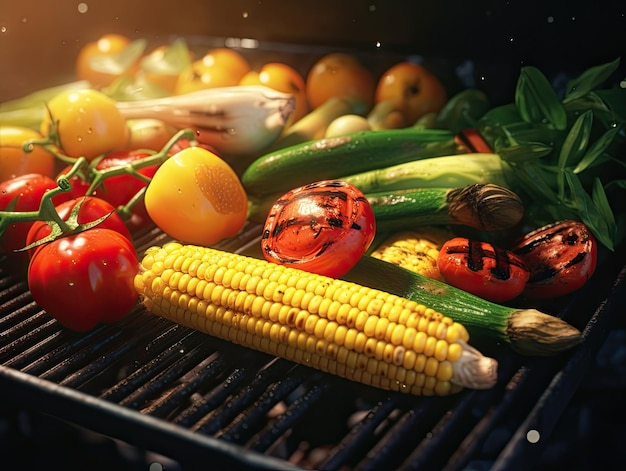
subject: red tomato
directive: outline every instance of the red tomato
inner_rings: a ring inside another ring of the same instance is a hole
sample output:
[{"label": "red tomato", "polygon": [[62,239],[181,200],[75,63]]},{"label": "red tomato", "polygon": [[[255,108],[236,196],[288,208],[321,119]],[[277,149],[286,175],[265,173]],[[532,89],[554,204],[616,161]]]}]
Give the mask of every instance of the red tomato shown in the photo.
[{"label": "red tomato", "polygon": [[[0,210],[5,210],[14,199],[17,198],[17,202],[13,210],[21,212],[38,211],[43,195],[49,190],[57,188],[57,183],[48,176],[39,174],[26,174],[0,183]],[[5,253],[11,253],[26,246],[26,237],[33,222],[16,222],[9,225],[0,237],[0,252]],[[65,193],[61,193],[54,198],[54,203],[59,203],[68,199],[70,197]]]},{"label": "red tomato", "polygon": [[[131,233],[120,216],[115,211],[115,207],[100,198],[85,196],[86,197],[76,198],[65,202],[55,207],[57,212],[62,219],[66,221],[77,204],[80,204],[77,221],[80,224],[86,224],[94,221],[106,215],[110,215],[107,218],[95,227],[114,230],[132,241]],[[49,235],[53,229],[44,221],[35,221],[29,230],[26,239],[26,245],[29,245]],[[38,247],[29,251],[31,256]]]},{"label": "red tomato", "polygon": [[76,234],[58,239],[42,246],[32,257],[28,270],[28,285],[34,300],[44,310],[64,326],[72,330],[83,332],[93,329],[100,323],[108,323],[118,321],[129,313],[138,300],[138,295],[134,287],[134,277],[138,271],[138,256],[131,242],[125,237],[113,230],[93,228]]},{"label": "red tomato", "polygon": [[[147,183],[132,174],[124,174],[106,178],[101,186],[97,188],[93,195],[106,201],[115,207],[126,205]],[[122,166],[126,166],[135,161],[149,156],[149,153],[137,150],[129,151],[125,150],[110,153],[97,164],[96,169],[101,170]],[[129,227],[134,228],[142,227],[150,221],[142,199],[133,208],[131,220],[126,222]],[[91,184],[77,176],[70,179],[72,186],[71,194],[74,199],[84,195]],[[139,169],[138,173],[151,179],[159,166],[155,164]],[[65,174],[70,170],[71,165],[62,170],[58,175]]]},{"label": "red tomato", "polygon": [[570,293],[582,287],[595,272],[597,261],[597,243],[595,238],[584,223],[571,220],[565,220],[541,227],[525,235],[512,249],[518,255],[523,258],[530,271],[530,278],[524,293],[528,297],[540,299],[559,297]]},{"label": "red tomato", "polygon": [[265,224],[261,242],[264,256],[268,261],[331,277],[340,277],[347,273],[357,262],[369,247],[375,235],[375,218],[371,206],[361,191],[346,182],[333,180],[314,183],[294,189],[277,200],[271,209]]},{"label": "red tomato", "polygon": [[529,272],[523,260],[512,252],[485,242],[460,237],[456,237],[444,243],[440,251],[438,259],[438,267],[446,283],[493,302],[504,302],[519,296],[523,291],[529,277]]}]

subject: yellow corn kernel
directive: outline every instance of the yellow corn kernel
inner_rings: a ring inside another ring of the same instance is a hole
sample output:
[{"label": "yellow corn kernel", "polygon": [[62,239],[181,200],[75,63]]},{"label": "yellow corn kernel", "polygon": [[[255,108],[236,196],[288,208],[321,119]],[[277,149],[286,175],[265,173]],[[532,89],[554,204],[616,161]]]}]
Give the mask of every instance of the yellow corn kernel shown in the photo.
[{"label": "yellow corn kernel", "polygon": [[[495,383],[495,360],[483,356],[467,344],[469,335],[462,325],[419,303],[378,290],[222,251],[172,242],[146,251],[141,269],[134,282],[146,308],[155,314],[214,336],[373,386],[406,393],[448,395],[466,387],[489,387]],[[480,376],[479,382],[472,379],[474,364],[482,364],[475,374]]]},{"label": "yellow corn kernel", "polygon": [[440,250],[444,242],[454,236],[450,232],[437,228],[432,227],[411,231],[404,231],[391,236],[381,243],[371,254],[375,258],[400,266],[411,271],[416,272],[433,279],[442,280],[437,263]]}]

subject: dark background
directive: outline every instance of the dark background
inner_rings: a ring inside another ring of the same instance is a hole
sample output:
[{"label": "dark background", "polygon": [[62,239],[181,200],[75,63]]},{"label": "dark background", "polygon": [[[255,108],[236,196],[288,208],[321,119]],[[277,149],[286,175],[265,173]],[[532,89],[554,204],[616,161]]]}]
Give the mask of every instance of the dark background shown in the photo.
[{"label": "dark background", "polygon": [[[626,52],[626,2],[614,0],[604,1],[524,0],[426,1],[394,0],[381,1],[345,0],[290,1],[286,0],[259,0],[215,1],[179,0],[174,2],[133,0],[86,1],[87,12],[79,13],[76,0],[61,0],[50,2],[0,0],[0,62],[2,69],[0,80],[0,101],[18,97],[35,89],[72,80],[74,59],[80,47],[106,33],[115,32],[134,38],[147,38],[154,47],[166,43],[178,35],[193,38],[217,38],[236,37],[257,39],[263,47],[271,49],[278,43],[294,46],[287,51],[296,55],[294,61],[304,70],[324,51],[345,48],[358,51],[377,73],[399,57],[411,56],[431,66],[441,77],[452,92],[459,87],[473,85],[490,90],[497,101],[509,99],[521,66],[536,65],[554,81],[577,74],[590,66],[610,61]],[[623,64],[618,78],[625,78]],[[255,59],[256,51],[245,51]]]}]

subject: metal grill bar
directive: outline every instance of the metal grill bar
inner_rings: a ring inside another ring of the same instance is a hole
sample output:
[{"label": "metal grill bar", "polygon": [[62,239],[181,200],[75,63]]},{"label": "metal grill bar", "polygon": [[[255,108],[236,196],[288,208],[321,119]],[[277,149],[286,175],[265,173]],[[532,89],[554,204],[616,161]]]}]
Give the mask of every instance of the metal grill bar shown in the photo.
[{"label": "metal grill bar", "polygon": [[[554,307],[568,321],[584,329],[584,343],[574,352],[547,359],[520,358],[504,346],[487,347],[499,362],[499,383],[489,391],[467,391],[449,398],[419,398],[376,390],[222,341],[153,316],[140,307],[117,324],[100,327],[87,334],[75,334],[61,328],[35,305],[22,278],[0,264],[0,397],[63,419],[171,457],[185,464],[209,460],[217,466],[245,469],[303,469],[373,471],[394,469],[459,471],[476,466],[492,465],[497,470],[527,469],[540,453],[544,444],[626,302],[625,270],[616,259],[602,261],[607,276],[618,276],[609,287],[601,277],[566,305]],[[243,252],[256,236],[252,229],[224,249]],[[149,231],[136,239],[140,250],[166,239],[160,234]],[[315,461],[298,458],[314,448],[326,454]],[[525,437],[530,429],[539,431],[543,441],[532,445]]]}]

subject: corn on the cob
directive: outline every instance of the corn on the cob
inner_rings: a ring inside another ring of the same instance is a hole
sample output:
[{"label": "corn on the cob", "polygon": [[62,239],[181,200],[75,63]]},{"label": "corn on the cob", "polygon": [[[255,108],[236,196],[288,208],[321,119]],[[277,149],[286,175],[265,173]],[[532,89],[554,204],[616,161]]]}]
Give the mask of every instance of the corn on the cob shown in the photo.
[{"label": "corn on the cob", "polygon": [[444,281],[439,271],[437,261],[440,250],[444,242],[452,237],[451,233],[443,229],[432,227],[424,230],[404,231],[391,235],[372,251],[370,255],[381,260],[394,264],[436,280]]},{"label": "corn on the cob", "polygon": [[220,338],[372,386],[418,395],[446,395],[460,391],[463,387],[481,389],[493,387],[497,376],[497,362],[468,345],[469,335],[464,327],[439,313],[413,301],[356,284],[270,263],[266,261],[213,249],[170,242],[162,246],[148,249],[142,261],[142,267],[135,279],[135,286],[148,310],[162,317]]}]

